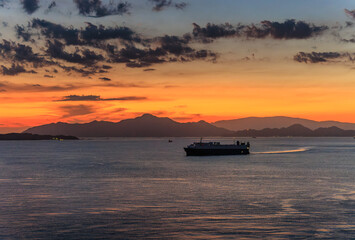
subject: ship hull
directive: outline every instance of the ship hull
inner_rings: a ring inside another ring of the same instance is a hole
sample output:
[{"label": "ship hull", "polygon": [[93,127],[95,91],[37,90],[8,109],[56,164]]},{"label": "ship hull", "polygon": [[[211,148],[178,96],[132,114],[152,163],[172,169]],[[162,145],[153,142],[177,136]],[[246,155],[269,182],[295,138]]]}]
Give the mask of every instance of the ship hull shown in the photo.
[{"label": "ship hull", "polygon": [[202,149],[188,148],[184,148],[185,151],[187,156],[209,156],[228,155],[246,155],[250,153],[249,150],[250,149]]}]

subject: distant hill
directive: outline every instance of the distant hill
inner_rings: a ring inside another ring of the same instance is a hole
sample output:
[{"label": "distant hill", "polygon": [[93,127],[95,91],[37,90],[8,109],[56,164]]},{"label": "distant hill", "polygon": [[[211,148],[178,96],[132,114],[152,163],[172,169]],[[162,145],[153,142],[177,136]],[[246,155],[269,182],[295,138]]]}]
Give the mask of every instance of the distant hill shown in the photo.
[{"label": "distant hill", "polygon": [[242,130],[249,129],[261,130],[267,128],[285,128],[295,124],[300,124],[309,129],[314,130],[318,128],[324,128],[335,127],[340,128],[346,130],[355,130],[355,123],[347,123],[332,121],[323,121],[321,122],[310,120],[298,118],[284,117],[251,117],[232,120],[225,120],[212,123],[213,125],[233,131],[238,131]]},{"label": "distant hill", "polygon": [[0,134],[0,141],[17,140],[78,140],[78,138],[73,136],[66,136],[60,135],[56,136],[48,135],[42,135],[26,133],[10,133],[8,134]]},{"label": "distant hill", "polygon": [[182,123],[176,122],[168,118],[160,118],[149,114],[145,114],[134,119],[121,120],[123,121],[117,123],[101,121],[94,121],[89,123],[81,124],[55,123],[34,127],[23,132],[25,133],[59,135],[73,135],[81,137],[196,137],[219,136],[232,136],[234,132],[214,126],[204,121],[188,123]]},{"label": "distant hill", "polygon": [[247,130],[237,131],[235,135],[242,137],[289,137],[287,136],[296,137],[350,137],[355,136],[355,130],[345,130],[335,127],[324,128],[320,128],[312,130],[303,126],[299,124],[295,124],[286,128],[267,128],[260,130]]}]

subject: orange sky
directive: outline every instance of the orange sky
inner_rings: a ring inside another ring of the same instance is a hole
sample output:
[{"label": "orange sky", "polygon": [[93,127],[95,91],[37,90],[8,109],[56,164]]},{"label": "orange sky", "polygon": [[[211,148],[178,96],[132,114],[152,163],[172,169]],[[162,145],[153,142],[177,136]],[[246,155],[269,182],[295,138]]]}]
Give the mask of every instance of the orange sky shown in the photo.
[{"label": "orange sky", "polygon": [[[120,75],[121,69],[117,69],[107,76],[114,80],[109,83],[116,86],[107,86],[92,79],[81,79],[77,82],[76,76],[58,76],[55,80],[35,79],[31,76],[16,77],[16,81],[10,80],[15,85],[25,84],[29,85],[34,83],[49,87],[57,84],[59,79],[62,84],[78,85],[82,87],[61,91],[34,91],[35,88],[15,90],[1,93],[0,118],[3,127],[25,128],[31,126],[60,121],[69,122],[87,122],[95,120],[117,121],[127,118],[135,117],[143,113],[151,113],[156,115],[170,117],[180,122],[204,120],[211,122],[224,119],[229,119],[252,116],[288,116],[306,118],[316,120],[334,120],[348,122],[355,122],[355,110],[353,73],[342,66],[330,68],[327,64],[310,68],[306,65],[295,65],[290,67],[288,63],[261,63],[263,67],[255,67],[255,63],[243,62],[221,65],[213,63],[196,62],[172,65],[164,65],[154,72],[145,72],[141,70],[123,69],[124,73]],[[56,101],[68,95],[98,95],[102,98],[112,98],[132,96],[146,97],[148,99],[133,101],[82,101],[68,102]],[[203,69],[209,69],[209,74],[204,73]],[[130,87],[131,82],[138,86]],[[129,86],[120,86],[121,82]]]}]

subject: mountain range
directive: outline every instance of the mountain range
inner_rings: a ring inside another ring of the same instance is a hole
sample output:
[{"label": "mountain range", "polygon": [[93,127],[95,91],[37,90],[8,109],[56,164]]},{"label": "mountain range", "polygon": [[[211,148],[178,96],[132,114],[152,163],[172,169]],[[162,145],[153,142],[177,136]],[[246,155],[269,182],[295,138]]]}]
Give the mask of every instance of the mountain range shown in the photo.
[{"label": "mountain range", "polygon": [[[223,136],[226,137],[238,136],[243,137],[250,137],[295,136],[315,137],[320,136],[355,136],[355,130],[351,130],[341,129],[335,125],[339,124],[350,129],[351,125],[355,128],[355,124],[335,122],[334,126],[324,127],[317,127],[316,122],[321,126],[328,126],[328,122],[319,122],[303,119],[298,119],[283,117],[266,118],[264,125],[262,123],[260,117],[253,121],[254,118],[248,118],[253,122],[248,125],[245,119],[241,119],[228,121],[223,121],[211,124],[204,121],[184,123],[176,122],[169,118],[162,118],[154,116],[150,114],[145,114],[136,118],[123,120],[117,123],[104,121],[95,121],[83,124],[72,124],[60,122],[34,127],[23,132],[26,133],[48,135],[68,135],[82,137],[209,137]],[[304,123],[312,124],[312,128],[307,127],[302,124],[292,122],[301,120]],[[281,118],[280,126],[273,128],[263,126],[274,126]],[[236,127],[237,120],[240,120],[242,127]],[[228,125],[229,130],[223,126]],[[255,129],[250,129],[252,125]]]},{"label": "mountain range", "polygon": [[312,130],[303,126],[299,124],[295,124],[285,128],[267,128],[260,130],[243,130],[235,132],[235,135],[241,137],[289,137],[287,136],[294,137],[350,137],[355,136],[355,130],[345,130],[335,127],[323,128],[319,128]]},{"label": "mountain range", "polygon": [[82,137],[194,137],[217,136],[233,136],[233,131],[228,130],[214,126],[204,121],[185,123],[176,122],[168,118],[160,118],[149,114],[145,114],[134,119],[129,119],[123,120],[117,123],[101,121],[95,121],[84,124],[74,124],[62,123],[62,122],[39,126],[26,130],[25,133],[59,135],[72,135]]},{"label": "mountain range", "polygon": [[243,118],[231,120],[225,120],[212,123],[213,125],[233,131],[238,131],[242,130],[249,129],[261,130],[267,128],[285,128],[295,124],[299,124],[303,126],[312,130],[319,128],[324,128],[335,127],[340,128],[346,130],[355,130],[355,123],[348,123],[333,121],[315,121],[306,119],[286,117],[282,116],[276,117],[253,117]]}]

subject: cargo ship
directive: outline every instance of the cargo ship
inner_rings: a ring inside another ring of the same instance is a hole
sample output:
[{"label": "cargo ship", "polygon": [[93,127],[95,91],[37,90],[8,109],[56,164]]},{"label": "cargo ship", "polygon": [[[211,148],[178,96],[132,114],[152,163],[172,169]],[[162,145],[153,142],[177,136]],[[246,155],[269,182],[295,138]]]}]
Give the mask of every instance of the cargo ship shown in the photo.
[{"label": "cargo ship", "polygon": [[246,155],[250,153],[250,143],[248,142],[246,143],[237,141],[233,144],[222,144],[219,142],[202,142],[202,138],[200,142],[196,142],[184,148],[185,151],[187,156],[206,156],[227,155]]}]

